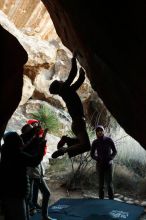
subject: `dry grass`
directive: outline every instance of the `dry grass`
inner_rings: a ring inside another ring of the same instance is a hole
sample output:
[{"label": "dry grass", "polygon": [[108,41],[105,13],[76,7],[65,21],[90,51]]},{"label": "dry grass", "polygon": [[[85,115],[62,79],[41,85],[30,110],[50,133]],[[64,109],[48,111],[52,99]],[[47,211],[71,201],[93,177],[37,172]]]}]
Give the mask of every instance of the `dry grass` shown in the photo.
[{"label": "dry grass", "polygon": [[138,191],[139,196],[143,199],[146,199],[146,177],[144,178],[142,178],[139,182],[138,187],[137,185]]},{"label": "dry grass", "polygon": [[113,181],[114,185],[114,187],[118,192],[122,191],[126,191],[130,192],[133,191],[138,191],[136,190],[137,188],[137,184],[140,178],[140,177],[133,172],[134,171],[129,170],[126,166],[116,165],[115,165]]}]

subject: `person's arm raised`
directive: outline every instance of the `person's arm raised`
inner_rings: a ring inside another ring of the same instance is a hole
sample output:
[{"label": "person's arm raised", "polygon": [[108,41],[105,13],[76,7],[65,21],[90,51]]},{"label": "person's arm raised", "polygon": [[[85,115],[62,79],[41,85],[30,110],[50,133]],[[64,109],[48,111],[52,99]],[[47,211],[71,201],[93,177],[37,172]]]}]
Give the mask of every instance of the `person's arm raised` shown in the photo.
[{"label": "person's arm raised", "polygon": [[79,74],[79,78],[78,79],[75,83],[71,85],[72,89],[76,91],[83,83],[85,79],[85,70],[84,72],[83,68],[80,68]]},{"label": "person's arm raised", "polygon": [[71,85],[71,84],[76,76],[77,74],[77,68],[76,57],[76,53],[74,53],[71,61],[72,64],[70,65],[72,65],[71,68],[69,75],[66,81],[65,80],[65,84],[70,85]]}]

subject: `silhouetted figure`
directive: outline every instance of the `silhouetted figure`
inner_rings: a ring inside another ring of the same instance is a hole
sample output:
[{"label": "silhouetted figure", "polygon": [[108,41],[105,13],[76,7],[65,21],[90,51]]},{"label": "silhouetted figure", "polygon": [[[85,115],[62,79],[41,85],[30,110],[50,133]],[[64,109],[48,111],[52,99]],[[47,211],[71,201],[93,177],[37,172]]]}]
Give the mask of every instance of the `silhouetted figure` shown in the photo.
[{"label": "silhouetted figure", "polygon": [[[29,199],[28,198],[29,207],[31,211],[31,213],[33,213],[32,211],[36,210],[38,207],[41,208],[42,220],[48,220],[52,219],[48,216],[48,204],[50,196],[50,192],[46,182],[44,178],[42,163],[35,167],[28,167],[28,173],[27,171],[30,181],[30,185],[31,187]],[[26,125],[23,126],[22,131],[22,135],[26,133],[25,130],[26,131],[31,131],[27,133],[32,133],[31,130],[33,129],[38,127],[39,129],[36,130],[36,135],[41,138],[45,139],[45,137],[47,130],[44,131],[41,126],[39,121],[38,120],[30,119],[32,120],[28,120]],[[37,204],[38,196],[38,191],[40,190],[42,194],[42,207],[39,207],[38,202]],[[31,147],[30,145],[30,149],[27,148],[28,151],[32,151]],[[25,140],[27,143],[26,137]],[[46,152],[45,150],[44,155]],[[46,145],[45,149],[47,147]],[[28,137],[30,136],[29,134]],[[37,146],[36,144],[36,146],[35,149]],[[32,125],[32,129],[31,128]],[[29,139],[28,140],[29,142]],[[39,148],[39,145],[38,146]]]},{"label": "silhouetted figure", "polygon": [[[1,154],[0,175],[1,179],[0,184],[0,194],[4,207],[5,216],[5,220],[13,220],[11,219],[20,220],[26,220],[27,218],[26,203],[25,203],[27,195],[29,192],[29,182],[27,174],[27,167],[30,166],[37,166],[43,158],[45,145],[46,143],[43,139],[36,140],[39,141],[39,148],[36,149],[35,155],[32,155],[24,151],[25,146],[23,142],[21,137],[15,132],[8,132],[4,137],[4,144],[2,145]],[[31,141],[35,140],[36,138],[32,139],[29,144],[31,144]]]},{"label": "silhouetted figure", "polygon": [[99,124],[96,128],[96,133],[97,139],[94,140],[92,144],[91,152],[91,156],[95,161],[96,159],[96,167],[98,176],[99,186],[99,197],[100,199],[104,199],[104,187],[105,183],[104,182],[106,181],[107,188],[108,194],[109,199],[114,199],[113,186],[112,182],[112,178],[113,168],[112,169],[113,160],[117,153],[117,151],[114,143],[110,137],[106,137],[104,134],[104,127],[100,125]]},{"label": "silhouetted figure", "polygon": [[[77,155],[85,152],[90,150],[90,141],[86,130],[86,126],[84,113],[82,104],[80,99],[76,91],[82,84],[85,78],[85,74],[84,69],[80,68],[78,80],[72,84],[73,81],[77,74],[77,68],[76,59],[75,54],[72,59],[72,65],[70,73],[68,78],[65,82],[56,80],[52,82],[49,89],[50,93],[59,95],[63,99],[66,104],[66,106],[70,115],[72,119],[72,123],[71,127],[74,134],[75,134],[76,138],[70,138],[64,135],[58,144],[58,148],[60,148],[52,154],[52,158],[56,158],[62,155],[67,152],[69,156],[69,157],[73,157]],[[66,142],[68,146],[67,148],[63,148],[63,146]],[[73,141],[73,145],[69,144]]]}]

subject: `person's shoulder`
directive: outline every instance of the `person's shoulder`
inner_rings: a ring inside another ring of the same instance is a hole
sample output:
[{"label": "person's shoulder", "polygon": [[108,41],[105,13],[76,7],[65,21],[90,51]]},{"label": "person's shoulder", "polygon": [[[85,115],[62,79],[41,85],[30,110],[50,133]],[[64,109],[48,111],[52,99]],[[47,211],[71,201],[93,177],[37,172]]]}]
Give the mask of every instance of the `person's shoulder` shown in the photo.
[{"label": "person's shoulder", "polygon": [[9,131],[4,134],[4,138],[8,137],[9,136],[17,136],[19,134],[17,132],[13,131]]},{"label": "person's shoulder", "polygon": [[92,144],[96,144],[98,141],[98,139],[94,139],[92,142]]},{"label": "person's shoulder", "polygon": [[113,142],[112,138],[107,136],[104,136],[104,140],[111,142]]}]

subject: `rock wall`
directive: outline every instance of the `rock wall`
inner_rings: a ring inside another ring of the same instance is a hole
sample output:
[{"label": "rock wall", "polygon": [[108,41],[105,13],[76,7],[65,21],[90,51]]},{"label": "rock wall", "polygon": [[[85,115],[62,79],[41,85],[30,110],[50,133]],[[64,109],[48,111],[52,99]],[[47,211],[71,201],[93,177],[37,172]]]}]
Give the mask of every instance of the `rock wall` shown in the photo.
[{"label": "rock wall", "polygon": [[[98,0],[91,3],[81,0],[56,0],[50,1],[46,0],[42,0],[48,10],[57,32],[62,41],[71,51],[76,50],[78,51],[78,59],[83,67],[86,69],[88,77],[94,90],[97,91],[102,100],[113,115],[127,132],[137,140],[146,149],[146,137],[145,133],[146,129],[146,103],[145,99],[146,95],[146,88],[145,84],[146,80],[146,60],[146,29],[145,31],[146,18],[145,14],[146,6],[144,2],[111,2],[107,2]],[[31,23],[32,25],[30,36],[39,31],[41,36],[46,39],[48,29],[46,20],[50,20],[45,17],[47,16],[42,5],[39,10],[40,1],[34,0],[30,3],[30,1],[12,1],[9,0],[0,2],[0,7],[15,23],[21,30],[28,31]]]},{"label": "rock wall", "polygon": [[120,124],[126,131],[130,135],[140,142],[140,144],[146,149],[146,137],[145,133],[146,129],[146,103],[145,99],[146,95],[146,88],[145,84],[146,80],[146,28],[145,30],[146,18],[145,14],[146,8],[146,4],[143,2],[112,2],[107,2],[99,0],[90,3],[83,0],[69,0],[55,0],[53,1],[41,0],[46,6],[54,23],[57,32],[62,41],[71,51],[76,50],[78,51],[78,58],[81,64],[86,70],[93,89],[98,92],[99,95],[107,107]]},{"label": "rock wall", "polygon": [[[0,21],[1,25],[13,35],[17,38],[20,43],[26,51],[28,55],[27,63],[25,64],[23,73],[23,91],[18,95],[22,96],[21,101],[18,105],[24,105],[30,98],[35,99],[43,100],[48,102],[57,107],[65,108],[65,104],[59,96],[54,96],[53,98],[48,89],[50,84],[53,80],[58,79],[65,80],[67,77],[71,67],[71,63],[70,61],[71,55],[67,49],[62,45],[60,40],[56,40],[55,45],[49,38],[47,41],[41,39],[36,36],[30,36],[26,33],[24,33],[19,29],[10,21],[8,16],[1,11],[0,12]],[[79,91],[80,94],[83,101],[89,97],[90,87],[89,82],[87,79],[84,84]],[[5,66],[9,60],[7,51],[5,51],[6,55],[5,62],[4,60]],[[13,61],[14,63],[17,62],[17,56]],[[13,48],[14,58],[15,56],[15,51]],[[2,81],[2,84],[8,83]],[[15,101],[13,97],[10,99]],[[1,43],[6,44],[2,41]],[[9,49],[11,50],[10,44]],[[8,33],[9,37],[11,35]],[[20,78],[22,77],[20,74]],[[12,80],[12,84],[14,83]],[[22,86],[22,82],[20,86]],[[9,91],[9,84],[8,89]],[[5,105],[4,108],[5,110]]]},{"label": "rock wall", "polygon": [[40,38],[43,39],[55,40],[57,37],[55,29],[49,14],[46,9],[42,2],[39,0],[35,0],[31,1],[27,0],[7,0],[5,1],[1,0],[0,3],[0,10],[2,10],[15,25],[18,29],[31,36],[35,36]]}]

